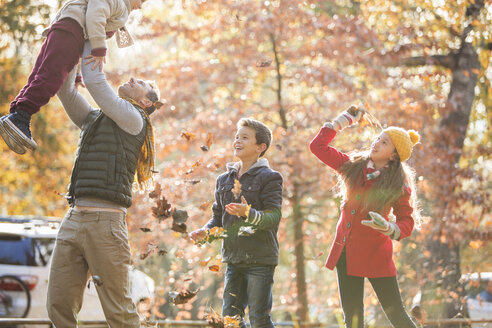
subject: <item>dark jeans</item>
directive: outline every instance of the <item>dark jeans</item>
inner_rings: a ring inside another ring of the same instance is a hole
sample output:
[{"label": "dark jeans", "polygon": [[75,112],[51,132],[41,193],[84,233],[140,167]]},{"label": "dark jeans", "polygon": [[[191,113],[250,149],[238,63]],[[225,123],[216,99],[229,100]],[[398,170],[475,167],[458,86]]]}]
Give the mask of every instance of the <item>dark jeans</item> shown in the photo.
[{"label": "dark jeans", "polygon": [[75,33],[59,28],[52,28],[43,44],[34,66],[26,84],[21,90],[14,100],[10,103],[10,113],[15,112],[17,109],[22,110],[32,115],[38,112],[42,106],[48,103],[50,99],[57,93],[63,84],[68,74],[75,66],[78,62],[83,50],[84,42],[83,32],[78,23],[70,19],[67,19],[57,25],[62,26],[77,24],[70,29]]},{"label": "dark jeans", "polygon": [[[247,305],[249,308],[249,315],[250,323],[252,328],[267,327],[274,327],[270,314],[272,306],[272,291],[275,266],[258,266],[228,264],[225,279],[225,284],[223,296],[223,316],[231,316],[240,315],[243,319],[245,311]],[[247,327],[242,319],[241,327]]]},{"label": "dark jeans", "polygon": [[[346,254],[344,249],[336,266],[337,270],[338,282],[340,298],[344,315],[345,327],[350,328],[364,328],[364,308],[363,303],[364,281],[364,277],[351,276],[347,275],[346,260]],[[407,314],[403,304],[396,277],[384,277],[382,278],[368,278],[376,294],[385,314],[393,326],[399,328],[416,328],[416,326]]]}]

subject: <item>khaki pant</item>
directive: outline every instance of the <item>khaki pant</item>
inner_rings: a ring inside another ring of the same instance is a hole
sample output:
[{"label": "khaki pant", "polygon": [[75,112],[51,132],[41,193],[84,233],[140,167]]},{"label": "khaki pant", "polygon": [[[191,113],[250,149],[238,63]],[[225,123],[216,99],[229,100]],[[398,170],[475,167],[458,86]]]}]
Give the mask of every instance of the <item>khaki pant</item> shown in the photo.
[{"label": "khaki pant", "polygon": [[47,306],[49,318],[57,328],[77,327],[77,315],[81,308],[83,295],[88,278],[88,269],[94,277],[99,275],[102,285],[96,287],[107,322],[110,327],[139,327],[139,319],[135,306],[130,297],[128,268],[131,254],[129,245],[125,214],[121,213],[98,211],[77,211],[71,208],[64,218],[58,234],[55,248],[52,257],[52,261],[48,287]]}]

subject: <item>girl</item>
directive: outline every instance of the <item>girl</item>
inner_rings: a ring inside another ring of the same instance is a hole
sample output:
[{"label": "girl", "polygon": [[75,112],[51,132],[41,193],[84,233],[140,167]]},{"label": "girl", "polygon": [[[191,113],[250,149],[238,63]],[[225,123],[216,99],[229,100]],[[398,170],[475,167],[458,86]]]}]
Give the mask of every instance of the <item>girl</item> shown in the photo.
[{"label": "girl", "polygon": [[[395,265],[392,258],[392,239],[399,240],[410,235],[414,226],[414,217],[419,225],[420,219],[416,204],[416,199],[412,193],[414,181],[414,174],[404,162],[411,156],[412,148],[419,140],[419,134],[412,130],[408,131],[395,127],[386,128],[372,144],[370,151],[357,154],[353,159],[329,145],[338,131],[360,120],[364,111],[352,105],[348,110],[339,115],[333,122],[324,124],[320,131],[310,144],[310,151],[327,165],[337,171],[343,197],[341,212],[334,241],[325,265],[332,270],[336,267],[340,297],[346,327],[363,327],[364,322],[363,311],[363,289],[365,276],[369,279],[385,313],[392,325],[399,328],[416,327],[405,310],[399,290]],[[396,218],[396,222],[389,222],[388,218],[391,208]],[[411,215],[415,206],[416,211]]]}]

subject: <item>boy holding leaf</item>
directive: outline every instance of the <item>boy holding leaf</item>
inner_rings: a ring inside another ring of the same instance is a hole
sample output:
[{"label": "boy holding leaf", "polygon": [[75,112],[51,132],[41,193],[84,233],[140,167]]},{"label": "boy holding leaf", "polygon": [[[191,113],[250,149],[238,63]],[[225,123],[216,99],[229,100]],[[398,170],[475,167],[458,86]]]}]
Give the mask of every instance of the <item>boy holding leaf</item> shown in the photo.
[{"label": "boy holding leaf", "polygon": [[[212,219],[203,227],[191,233],[191,238],[197,241],[205,237],[208,229],[215,227],[223,227],[227,232],[223,242],[222,253],[223,262],[227,263],[223,300],[223,317],[238,315],[244,317],[246,307],[249,307],[249,315],[251,327],[274,327],[271,317],[273,277],[278,260],[279,249],[277,237],[277,233],[281,217],[282,193],[283,180],[280,173],[270,168],[267,159],[262,158],[271,144],[272,136],[270,129],[261,122],[248,118],[242,118],[237,125],[237,131],[233,142],[234,154],[240,161],[227,164],[227,171],[217,178]],[[240,326],[245,327],[244,319]]]}]

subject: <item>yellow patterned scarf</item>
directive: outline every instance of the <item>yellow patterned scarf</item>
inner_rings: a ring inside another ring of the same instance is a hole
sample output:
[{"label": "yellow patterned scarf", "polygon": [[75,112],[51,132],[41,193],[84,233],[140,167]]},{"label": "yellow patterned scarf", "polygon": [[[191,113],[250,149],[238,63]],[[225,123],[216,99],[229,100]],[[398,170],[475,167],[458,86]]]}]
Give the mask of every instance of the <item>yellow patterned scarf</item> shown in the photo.
[{"label": "yellow patterned scarf", "polygon": [[122,98],[129,102],[137,108],[144,115],[147,122],[147,127],[144,142],[140,151],[138,158],[137,168],[136,173],[136,177],[139,188],[142,190],[148,189],[153,184],[152,175],[154,171],[154,160],[155,152],[154,143],[153,128],[148,114],[142,108],[137,102],[132,99],[128,98]]}]

